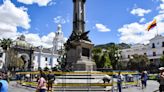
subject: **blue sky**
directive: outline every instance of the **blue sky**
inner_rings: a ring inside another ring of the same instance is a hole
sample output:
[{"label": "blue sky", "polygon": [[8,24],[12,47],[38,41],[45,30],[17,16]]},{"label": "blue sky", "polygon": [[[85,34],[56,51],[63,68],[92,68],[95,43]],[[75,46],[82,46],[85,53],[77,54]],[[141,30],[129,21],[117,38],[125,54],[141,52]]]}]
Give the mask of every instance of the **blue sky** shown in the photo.
[{"label": "blue sky", "polygon": [[[111,42],[119,43],[122,42],[135,44],[136,43],[143,43],[145,44],[149,42],[149,40],[155,36],[157,28],[155,28],[148,32],[145,30],[148,24],[155,18],[158,20],[158,25],[159,35],[164,33],[163,23],[164,17],[164,0],[86,0],[86,31],[90,29],[89,37],[95,45]],[[58,24],[59,22],[62,24],[62,28],[64,33],[64,36],[68,38],[70,36],[72,29],[73,4],[72,0],[0,0],[0,24],[4,26],[0,28],[0,32],[1,38],[6,37],[10,37],[13,39],[22,34],[26,36],[28,42],[30,42],[35,45],[51,46],[52,40]]]}]

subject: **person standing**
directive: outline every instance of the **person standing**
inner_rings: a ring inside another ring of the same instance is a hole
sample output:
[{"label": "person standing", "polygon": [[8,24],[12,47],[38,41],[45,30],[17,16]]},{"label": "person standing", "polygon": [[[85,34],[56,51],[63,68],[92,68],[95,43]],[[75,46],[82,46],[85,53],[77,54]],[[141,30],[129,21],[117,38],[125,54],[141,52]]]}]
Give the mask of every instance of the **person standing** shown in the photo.
[{"label": "person standing", "polygon": [[45,77],[44,74],[41,74],[39,80],[38,79],[37,91],[40,92],[46,92],[47,87],[46,86],[47,83],[45,78],[43,77]]},{"label": "person standing", "polygon": [[117,78],[117,85],[119,92],[122,92],[122,81],[123,81],[122,77],[121,72],[119,72]]},{"label": "person standing", "polygon": [[160,71],[159,78],[159,84],[160,82],[159,90],[160,92],[164,92],[164,67],[160,67],[159,70]]},{"label": "person standing", "polygon": [[49,74],[47,75],[48,83],[48,91],[52,91],[51,92],[53,91],[53,85],[55,77],[54,74],[53,75],[51,70],[49,70]]},{"label": "person standing", "polygon": [[0,75],[0,92],[8,92],[8,84],[6,76],[4,72],[1,72]]},{"label": "person standing", "polygon": [[143,71],[141,75],[141,79],[142,89],[145,88],[146,88],[147,84],[147,78],[148,80],[147,72],[145,71]]},{"label": "person standing", "polygon": [[147,71],[144,71],[144,83],[145,89],[147,86],[147,82],[148,76]]}]

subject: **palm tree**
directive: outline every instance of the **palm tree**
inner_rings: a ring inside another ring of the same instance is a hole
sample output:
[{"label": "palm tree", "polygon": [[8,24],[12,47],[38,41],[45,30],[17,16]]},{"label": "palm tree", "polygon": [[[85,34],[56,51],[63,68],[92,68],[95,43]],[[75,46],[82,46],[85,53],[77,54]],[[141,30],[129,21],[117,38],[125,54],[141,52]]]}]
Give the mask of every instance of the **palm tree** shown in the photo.
[{"label": "palm tree", "polygon": [[9,70],[7,69],[8,61],[8,51],[13,42],[10,38],[5,39],[4,37],[2,40],[0,38],[0,45],[3,49],[5,53],[6,57],[5,55],[5,65],[2,67],[6,70]]},{"label": "palm tree", "polygon": [[10,47],[13,42],[10,38],[6,39],[4,37],[1,41],[0,39],[0,45],[3,49],[4,50],[8,50],[9,47],[10,49]]}]

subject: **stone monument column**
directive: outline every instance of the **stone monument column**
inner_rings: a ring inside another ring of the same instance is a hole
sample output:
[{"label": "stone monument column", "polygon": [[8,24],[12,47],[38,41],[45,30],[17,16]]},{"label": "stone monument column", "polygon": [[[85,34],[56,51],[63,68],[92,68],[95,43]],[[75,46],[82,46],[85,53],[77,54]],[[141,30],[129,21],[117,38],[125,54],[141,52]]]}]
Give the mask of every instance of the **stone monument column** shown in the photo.
[{"label": "stone monument column", "polygon": [[74,5],[73,18],[73,31],[77,32],[77,35],[79,33],[83,33],[85,30],[85,25],[84,27],[85,24],[85,20],[84,22],[85,18],[84,20],[84,14],[85,8],[84,7],[86,0],[73,0]]},{"label": "stone monument column", "polygon": [[96,66],[95,62],[92,61],[91,55],[91,51],[94,45],[88,37],[87,35],[89,32],[90,31],[85,32],[85,4],[86,0],[73,0],[74,5],[73,18],[73,30],[71,35],[67,41],[67,43],[65,45],[67,51],[67,55],[66,62],[67,62],[66,69],[76,71],[91,71],[96,70]]}]

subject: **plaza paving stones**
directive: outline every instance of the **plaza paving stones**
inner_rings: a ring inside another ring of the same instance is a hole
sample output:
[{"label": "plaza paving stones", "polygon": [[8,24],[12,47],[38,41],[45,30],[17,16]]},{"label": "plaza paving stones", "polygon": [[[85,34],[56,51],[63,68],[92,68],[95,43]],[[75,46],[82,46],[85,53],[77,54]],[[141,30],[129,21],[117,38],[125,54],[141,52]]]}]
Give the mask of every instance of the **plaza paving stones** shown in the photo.
[{"label": "plaza paving stones", "polygon": [[130,87],[126,89],[123,89],[123,92],[160,92],[158,91],[157,91],[159,87],[159,83],[156,81],[148,81],[147,83],[147,87],[143,89],[140,87]]},{"label": "plaza paving stones", "polygon": [[[123,92],[153,92],[156,90],[158,90],[159,84],[158,82],[154,81],[148,81],[148,83],[147,88],[143,89],[140,87],[130,87],[126,89],[123,89]],[[30,88],[18,85],[19,86],[16,86],[16,82],[10,82],[9,87],[9,92],[35,92],[35,89],[34,88]],[[94,92],[99,92],[97,91],[91,91]],[[113,92],[118,92],[116,90]],[[84,92],[84,91],[78,91],[80,92]],[[86,91],[85,92],[89,92],[90,91]],[[108,92],[107,90],[106,92]],[[157,92],[159,91],[156,91]]]}]

